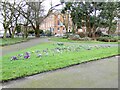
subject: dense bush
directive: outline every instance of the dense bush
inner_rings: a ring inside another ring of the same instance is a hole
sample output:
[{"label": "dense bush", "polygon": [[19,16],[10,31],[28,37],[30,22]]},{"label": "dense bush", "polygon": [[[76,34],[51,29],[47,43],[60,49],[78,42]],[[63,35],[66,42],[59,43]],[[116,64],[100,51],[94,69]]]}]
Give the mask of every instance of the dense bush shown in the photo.
[{"label": "dense bush", "polygon": [[120,36],[114,36],[114,38],[120,40]]},{"label": "dense bush", "polygon": [[29,30],[28,32],[29,34],[33,34],[34,32],[34,30]]},{"label": "dense bush", "polygon": [[98,37],[97,39],[98,41],[109,42],[117,42],[118,40],[118,38],[110,37]]},{"label": "dense bush", "polygon": [[43,30],[39,30],[39,33],[42,34],[45,32]]},{"label": "dense bush", "polygon": [[45,33],[46,36],[52,36],[52,32],[49,31],[51,30],[46,30]]}]

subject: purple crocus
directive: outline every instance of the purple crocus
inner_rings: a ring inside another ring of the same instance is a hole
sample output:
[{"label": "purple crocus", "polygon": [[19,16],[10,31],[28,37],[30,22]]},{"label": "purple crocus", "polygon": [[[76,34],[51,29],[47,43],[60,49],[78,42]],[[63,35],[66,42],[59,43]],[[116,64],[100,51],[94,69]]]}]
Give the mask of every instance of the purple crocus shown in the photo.
[{"label": "purple crocus", "polygon": [[13,60],[17,60],[19,59],[15,56],[14,56],[10,59]]},{"label": "purple crocus", "polygon": [[28,52],[26,52],[26,55],[30,55],[30,53]]},{"label": "purple crocus", "polygon": [[26,59],[31,58],[29,57],[31,56],[27,55],[23,57]]}]

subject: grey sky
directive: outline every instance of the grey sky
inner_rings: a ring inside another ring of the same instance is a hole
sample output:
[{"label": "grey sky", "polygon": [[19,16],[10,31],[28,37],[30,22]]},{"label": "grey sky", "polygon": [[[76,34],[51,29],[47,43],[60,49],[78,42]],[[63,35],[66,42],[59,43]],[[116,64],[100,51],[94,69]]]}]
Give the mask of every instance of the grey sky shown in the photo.
[{"label": "grey sky", "polygon": [[[46,0],[43,2],[43,5],[45,9],[45,13],[46,15],[48,11],[51,6],[50,4],[51,2],[52,1],[52,4],[53,6],[60,3],[60,0]],[[0,24],[0,30],[4,29],[3,28],[1,21]],[[2,17],[0,13],[0,22],[2,19]],[[59,9],[62,7],[60,6],[58,7],[56,8]],[[11,2],[15,0],[7,0]],[[6,0],[1,0],[4,1]],[[19,1],[21,0],[17,0]],[[31,1],[32,0],[30,0],[30,1]],[[34,1],[35,1],[36,0],[34,0]]]}]

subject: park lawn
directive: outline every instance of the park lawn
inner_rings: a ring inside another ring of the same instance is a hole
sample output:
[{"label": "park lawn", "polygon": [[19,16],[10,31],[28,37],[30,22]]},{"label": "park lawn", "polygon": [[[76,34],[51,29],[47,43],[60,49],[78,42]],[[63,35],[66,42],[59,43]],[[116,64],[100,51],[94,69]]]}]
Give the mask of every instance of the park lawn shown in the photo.
[{"label": "park lawn", "polygon": [[[80,48],[80,50],[78,51],[65,51],[61,53],[54,53],[54,56],[52,50],[52,49],[58,47],[60,48],[73,46],[76,47],[80,45],[79,43],[71,44],[67,43],[62,46],[58,46],[56,43],[52,43],[53,42],[49,43],[45,43],[23,50],[9,54],[6,55],[2,57],[1,63],[2,65],[2,77],[0,77],[0,81],[5,81],[18,78],[21,77],[23,77],[39,73],[49,71],[54,70],[65,67],[72,65],[79,64],[83,62],[94,60],[96,60],[107,57],[120,54],[118,51],[118,47],[114,46],[115,47],[101,48],[103,47],[97,48],[94,47],[90,50],[86,50],[87,46],[84,46],[84,48]],[[31,52],[31,57],[28,59],[21,58],[20,60],[11,61],[11,56],[14,56],[26,52]],[[41,51],[46,49],[47,47],[49,51],[49,55],[47,56],[46,56],[42,53],[43,56],[40,58],[41,57],[37,57],[36,53],[32,51],[40,50]]]},{"label": "park lawn", "polygon": [[23,39],[22,37],[17,38],[19,37],[14,37],[16,38],[8,38],[4,39],[0,38],[0,46],[4,46],[14,44],[26,41],[32,39],[34,37],[30,37],[26,39],[27,38]]},{"label": "park lawn", "polygon": [[92,40],[90,41],[82,41],[74,40],[64,39],[61,37],[52,37],[48,40],[52,41],[63,42],[72,42],[76,43],[74,42],[79,43],[96,43],[101,44],[99,43],[104,44],[116,44],[120,43],[120,42],[104,42]]}]

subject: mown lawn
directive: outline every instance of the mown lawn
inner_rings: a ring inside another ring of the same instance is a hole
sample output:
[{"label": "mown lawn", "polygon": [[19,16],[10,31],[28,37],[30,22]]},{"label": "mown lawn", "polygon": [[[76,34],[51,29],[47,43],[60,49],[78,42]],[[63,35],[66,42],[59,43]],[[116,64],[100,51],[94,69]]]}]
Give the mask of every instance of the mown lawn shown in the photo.
[{"label": "mown lawn", "polygon": [[[106,57],[120,54],[118,51],[118,47],[116,46],[111,47],[109,46],[102,46],[90,45],[92,46],[85,44],[87,45],[83,45],[79,43],[71,43],[73,44],[65,43],[64,45],[60,45],[50,42],[52,43],[45,43],[23,50],[9,54],[6,55],[2,57],[1,64],[0,66],[2,66],[2,77],[0,77],[0,81],[5,81],[21,77],[29,76],[30,75],[39,73],[43,72],[57,69],[65,67],[72,65],[77,64],[84,62],[98,59]],[[26,59],[24,59],[25,52],[30,52],[30,58]],[[12,55],[13,56],[17,56],[18,60],[11,60]],[[20,54],[24,54],[24,55],[20,57],[18,55]],[[38,57],[39,54],[43,55],[40,57]],[[46,49],[47,53],[42,51],[45,51]],[[40,50],[39,51],[39,52],[36,51]],[[59,48],[59,52],[58,50]]]},{"label": "mown lawn", "polygon": [[0,46],[4,46],[14,44],[26,41],[32,39],[34,37],[30,37],[26,39],[27,38],[23,39],[21,36],[20,38],[16,37],[14,38],[8,38],[4,39],[0,38]]}]

